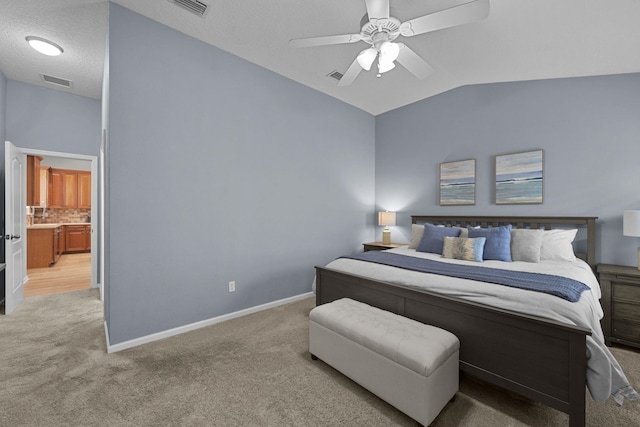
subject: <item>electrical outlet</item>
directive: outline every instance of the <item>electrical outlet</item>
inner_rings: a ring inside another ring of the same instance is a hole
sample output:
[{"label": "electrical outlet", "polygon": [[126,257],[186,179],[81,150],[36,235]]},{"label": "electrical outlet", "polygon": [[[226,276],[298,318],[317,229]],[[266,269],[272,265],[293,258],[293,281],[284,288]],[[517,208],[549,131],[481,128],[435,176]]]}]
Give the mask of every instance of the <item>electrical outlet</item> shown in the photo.
[{"label": "electrical outlet", "polygon": [[235,292],[235,285],[236,285],[235,281],[230,281],[229,284],[229,292]]}]

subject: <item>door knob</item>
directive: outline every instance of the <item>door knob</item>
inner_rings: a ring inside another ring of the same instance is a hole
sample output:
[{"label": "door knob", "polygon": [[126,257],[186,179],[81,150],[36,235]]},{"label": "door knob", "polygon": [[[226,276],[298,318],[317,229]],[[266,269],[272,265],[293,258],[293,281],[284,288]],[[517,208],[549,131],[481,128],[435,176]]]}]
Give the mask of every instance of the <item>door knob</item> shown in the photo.
[{"label": "door knob", "polygon": [[7,234],[6,236],[5,234],[5,239],[8,240],[12,240],[19,239],[20,237],[20,235],[16,235],[10,234],[12,235]]}]

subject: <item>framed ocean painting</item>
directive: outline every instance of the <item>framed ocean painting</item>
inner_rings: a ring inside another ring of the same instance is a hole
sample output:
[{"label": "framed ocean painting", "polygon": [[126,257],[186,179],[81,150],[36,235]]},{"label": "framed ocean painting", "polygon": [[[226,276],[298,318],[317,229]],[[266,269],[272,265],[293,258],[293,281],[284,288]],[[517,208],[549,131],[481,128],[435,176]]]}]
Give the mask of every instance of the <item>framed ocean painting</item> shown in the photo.
[{"label": "framed ocean painting", "polygon": [[440,164],[440,205],[475,205],[475,171],[476,161],[474,159],[460,161],[443,163]]},{"label": "framed ocean painting", "polygon": [[543,204],[543,149],[534,151],[502,155],[495,156],[495,200],[496,204]]}]

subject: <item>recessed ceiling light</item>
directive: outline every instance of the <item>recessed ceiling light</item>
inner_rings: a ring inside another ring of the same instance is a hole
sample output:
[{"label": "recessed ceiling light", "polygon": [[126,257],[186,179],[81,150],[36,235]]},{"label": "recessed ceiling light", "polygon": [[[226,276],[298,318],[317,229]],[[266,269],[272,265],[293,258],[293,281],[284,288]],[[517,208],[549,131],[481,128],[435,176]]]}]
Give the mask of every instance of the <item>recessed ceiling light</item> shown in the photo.
[{"label": "recessed ceiling light", "polygon": [[43,54],[50,56],[57,56],[63,53],[63,49],[55,43],[45,39],[39,37],[31,36],[27,36],[26,39],[30,46],[37,51]]}]

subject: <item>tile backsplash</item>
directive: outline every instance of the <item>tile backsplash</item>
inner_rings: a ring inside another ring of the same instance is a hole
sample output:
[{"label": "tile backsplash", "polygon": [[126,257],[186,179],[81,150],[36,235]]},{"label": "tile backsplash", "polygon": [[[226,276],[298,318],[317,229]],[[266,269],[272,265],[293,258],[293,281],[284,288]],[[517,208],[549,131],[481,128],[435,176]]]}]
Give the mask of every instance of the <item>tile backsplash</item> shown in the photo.
[{"label": "tile backsplash", "polygon": [[35,209],[33,221],[34,224],[59,223],[72,223],[87,222],[89,216],[92,210],[88,209],[75,209],[55,208],[51,208],[46,210],[48,216],[46,218],[42,218],[43,209]]}]

